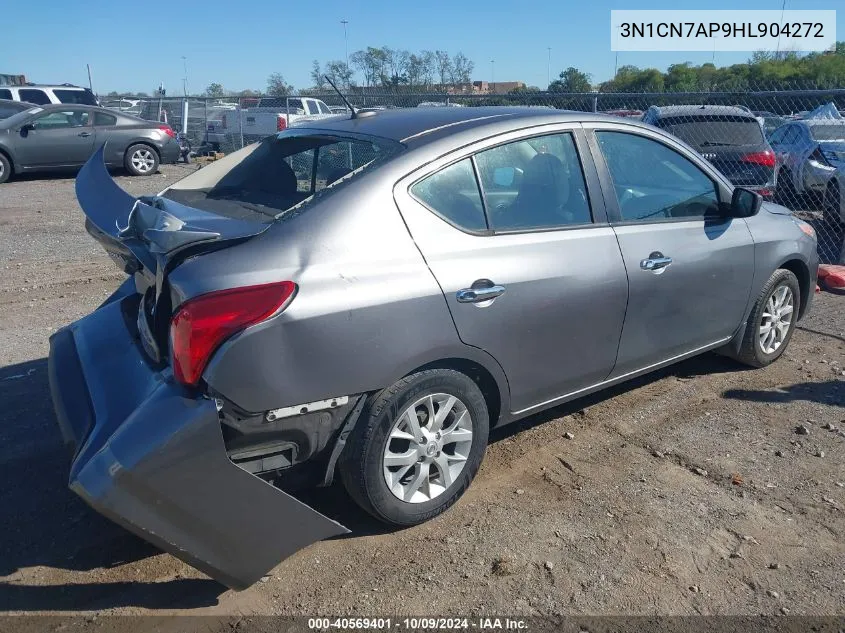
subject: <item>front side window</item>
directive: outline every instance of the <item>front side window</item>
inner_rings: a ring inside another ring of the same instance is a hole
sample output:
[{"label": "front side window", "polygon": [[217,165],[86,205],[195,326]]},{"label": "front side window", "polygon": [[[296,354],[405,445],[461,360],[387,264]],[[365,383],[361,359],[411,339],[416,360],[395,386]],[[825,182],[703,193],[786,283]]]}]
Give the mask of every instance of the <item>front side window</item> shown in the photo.
[{"label": "front side window", "polygon": [[331,110],[324,103],[320,102],[317,103],[319,110],[320,114],[331,114]]},{"label": "front side window", "polygon": [[471,231],[481,231],[487,229],[483,206],[471,159],[466,158],[443,169],[414,184],[410,190],[413,195],[443,219],[460,228]]},{"label": "front side window", "polygon": [[495,147],[477,154],[476,160],[487,207],[491,230],[502,231],[551,228],[590,223],[592,219],[583,172],[571,133],[564,133],[518,141]]},{"label": "front side window", "polygon": [[596,136],[612,179],[622,218],[626,222],[646,222],[663,220],[700,218],[717,214],[719,201],[716,185],[709,176],[691,161],[658,141],[631,133],[598,131]]},{"label": "front side window", "polygon": [[44,91],[36,89],[20,89],[19,94],[20,100],[39,105],[46,105],[51,103],[51,102],[48,96]]},{"label": "front side window", "polygon": [[34,122],[38,130],[57,129],[79,127],[83,127],[88,124],[89,116],[89,112],[82,110],[69,110],[67,111],[52,111],[44,114],[36,118]]},{"label": "front side window", "polygon": [[0,99],[4,99],[11,100],[12,98],[11,90],[7,89],[0,89]]}]

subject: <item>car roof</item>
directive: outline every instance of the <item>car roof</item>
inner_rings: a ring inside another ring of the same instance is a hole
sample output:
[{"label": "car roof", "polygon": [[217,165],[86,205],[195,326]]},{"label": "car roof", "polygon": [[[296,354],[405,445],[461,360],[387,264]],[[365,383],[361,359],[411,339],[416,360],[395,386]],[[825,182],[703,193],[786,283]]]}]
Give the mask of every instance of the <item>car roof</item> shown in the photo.
[{"label": "car roof", "polygon": [[649,108],[650,114],[656,114],[659,118],[685,116],[742,116],[748,118],[754,118],[754,114],[743,108],[736,106],[714,105],[672,105],[668,106],[652,106]]},{"label": "car roof", "polygon": [[342,116],[320,119],[297,125],[297,129],[305,127],[334,132],[349,132],[381,137],[409,145],[421,145],[453,132],[461,132],[500,124],[507,121],[516,126],[542,125],[548,123],[603,120],[619,122],[619,118],[595,113],[521,107],[486,106],[458,108],[445,107],[437,108],[400,108],[366,112],[355,118]]},{"label": "car roof", "polygon": [[58,89],[90,91],[91,89],[71,84],[42,84],[28,83],[23,85],[9,86],[21,89],[34,88],[39,89],[43,88],[50,89]]}]

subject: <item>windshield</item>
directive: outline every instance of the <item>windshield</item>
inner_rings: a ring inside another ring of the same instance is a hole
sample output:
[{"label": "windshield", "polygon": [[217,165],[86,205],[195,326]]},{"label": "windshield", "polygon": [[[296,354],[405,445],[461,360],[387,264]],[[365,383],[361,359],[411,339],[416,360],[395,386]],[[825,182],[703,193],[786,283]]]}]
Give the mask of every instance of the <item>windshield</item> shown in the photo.
[{"label": "windshield", "polygon": [[814,140],[819,141],[832,141],[845,143],[845,122],[839,124],[814,125],[808,126]]},{"label": "windshield", "polygon": [[713,115],[709,116],[694,116],[672,117],[658,121],[657,126],[666,130],[692,146],[699,147],[762,145],[764,141],[762,130],[758,121],[753,118],[737,116]]},{"label": "windshield", "polygon": [[194,207],[230,217],[263,221],[280,216],[292,209],[301,207],[328,189],[333,189],[364,172],[382,163],[401,150],[401,146],[382,139],[344,137],[319,133],[309,134],[296,130],[281,133],[238,151],[192,174],[176,183],[164,193],[163,197]]},{"label": "windshield", "polygon": [[43,108],[35,106],[17,113],[4,119],[0,120],[0,127],[9,128],[14,127],[21,124],[29,118],[30,116],[42,111]]}]

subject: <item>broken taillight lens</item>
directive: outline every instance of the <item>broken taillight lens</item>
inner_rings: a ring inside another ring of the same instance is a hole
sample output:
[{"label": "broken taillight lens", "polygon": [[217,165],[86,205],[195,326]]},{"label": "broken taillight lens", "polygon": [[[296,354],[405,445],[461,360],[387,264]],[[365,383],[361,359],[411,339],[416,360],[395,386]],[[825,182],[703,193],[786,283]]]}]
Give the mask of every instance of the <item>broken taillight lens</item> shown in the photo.
[{"label": "broken taillight lens", "polygon": [[198,296],[184,303],[170,322],[170,340],[174,375],[177,381],[190,386],[196,385],[212,355],[226,339],[248,327],[264,321],[286,307],[298,287],[291,281],[273,283],[218,291]]}]

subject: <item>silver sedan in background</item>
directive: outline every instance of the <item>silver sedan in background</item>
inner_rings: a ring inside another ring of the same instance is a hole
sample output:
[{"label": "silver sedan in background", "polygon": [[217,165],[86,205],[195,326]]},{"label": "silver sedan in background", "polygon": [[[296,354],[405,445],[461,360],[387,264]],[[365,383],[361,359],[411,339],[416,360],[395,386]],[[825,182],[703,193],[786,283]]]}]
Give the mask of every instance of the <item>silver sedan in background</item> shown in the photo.
[{"label": "silver sedan in background", "polygon": [[155,196],[137,199],[118,188],[96,154],[77,178],[77,194],[91,233],[130,277],[101,308],[51,337],[49,380],[60,429],[74,449],[69,486],[95,509],[235,589],[252,584],[284,557],[312,542],[347,530],[289,493],[298,486],[330,484],[336,471],[352,498],[379,520],[398,526],[414,525],[444,512],[464,493],[479,468],[491,429],[712,349],[753,367],[767,366],[782,354],[814,294],[818,263],[814,230],[785,209],[731,183],[688,145],[661,130],[619,117],[523,108],[418,108],[372,112],[311,122],[264,139],[194,173]]}]

